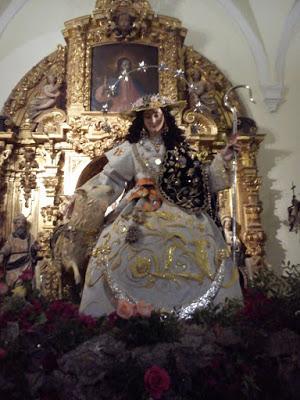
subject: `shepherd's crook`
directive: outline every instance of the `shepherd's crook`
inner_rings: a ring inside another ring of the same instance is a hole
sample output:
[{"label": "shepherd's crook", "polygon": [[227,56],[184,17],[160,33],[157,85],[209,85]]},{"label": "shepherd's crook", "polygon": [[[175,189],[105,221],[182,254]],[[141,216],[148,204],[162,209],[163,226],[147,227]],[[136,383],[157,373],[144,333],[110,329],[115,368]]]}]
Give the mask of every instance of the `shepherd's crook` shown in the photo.
[{"label": "shepherd's crook", "polygon": [[[231,193],[232,215],[232,253],[233,263],[237,268],[237,254],[238,250],[237,245],[237,154],[235,150],[232,165],[232,173],[233,181]],[[231,136],[234,140],[237,135],[237,109],[235,105],[230,104],[229,96],[231,92],[240,88],[244,88],[248,89],[250,101],[255,104],[255,102],[252,96],[252,91],[249,85],[237,85],[232,87],[225,93],[224,97],[223,102],[226,108],[227,108],[232,112],[233,118],[232,132]]]}]

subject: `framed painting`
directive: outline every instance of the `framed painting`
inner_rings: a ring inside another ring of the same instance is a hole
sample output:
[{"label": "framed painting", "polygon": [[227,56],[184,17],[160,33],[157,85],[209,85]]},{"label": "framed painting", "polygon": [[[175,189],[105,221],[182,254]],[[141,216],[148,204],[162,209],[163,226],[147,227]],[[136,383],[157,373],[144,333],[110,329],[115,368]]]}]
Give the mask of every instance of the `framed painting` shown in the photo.
[{"label": "framed painting", "polygon": [[158,65],[158,48],[154,46],[139,44],[106,44],[93,47],[92,52],[91,84],[90,99],[90,111],[101,111],[103,104],[108,103],[108,112],[122,112],[130,109],[132,104],[140,97],[145,95],[159,92],[159,74],[157,68],[151,68],[146,71],[148,72],[138,71],[133,72],[128,76],[128,80],[121,80],[116,87],[115,94],[107,98],[108,87],[114,84],[123,71],[130,71],[138,67],[139,63],[143,61],[148,65]]}]

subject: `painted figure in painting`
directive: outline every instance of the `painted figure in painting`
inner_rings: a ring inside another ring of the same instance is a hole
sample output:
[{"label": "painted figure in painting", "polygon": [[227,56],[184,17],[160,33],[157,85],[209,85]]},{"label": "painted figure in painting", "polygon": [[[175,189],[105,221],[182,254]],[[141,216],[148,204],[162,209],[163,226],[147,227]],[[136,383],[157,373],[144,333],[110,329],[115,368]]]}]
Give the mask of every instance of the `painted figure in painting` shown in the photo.
[{"label": "painted figure in painting", "polygon": [[98,103],[109,103],[109,110],[113,112],[122,112],[128,109],[140,96],[144,95],[144,91],[142,87],[138,83],[135,79],[134,74],[130,74],[126,79],[122,79],[118,85],[114,93],[108,98],[109,86],[113,84],[120,75],[128,73],[132,68],[132,64],[129,58],[123,57],[118,60],[117,65],[117,72],[116,76],[108,77],[110,78],[105,77],[103,83],[96,89],[95,94],[95,98]]},{"label": "painted figure in painting", "polygon": [[123,301],[136,305],[143,301],[155,309],[171,310],[176,309],[187,309],[191,304],[204,306],[213,301],[217,303],[222,302],[227,297],[241,297],[237,272],[228,256],[227,246],[220,231],[210,216],[210,193],[221,190],[230,185],[229,163],[233,156],[233,151],[240,149],[234,141],[218,154],[210,165],[203,165],[189,147],[182,132],[177,126],[171,112],[177,105],[158,95],[152,95],[139,99],[132,110],[135,117],[125,141],[105,154],[108,161],[102,172],[89,180],[79,189],[88,192],[96,187],[110,187],[112,191],[101,211],[104,216],[108,206],[118,199],[122,193],[126,193],[113,212],[106,217],[87,269],[80,309],[83,313],[97,316],[112,312]]}]

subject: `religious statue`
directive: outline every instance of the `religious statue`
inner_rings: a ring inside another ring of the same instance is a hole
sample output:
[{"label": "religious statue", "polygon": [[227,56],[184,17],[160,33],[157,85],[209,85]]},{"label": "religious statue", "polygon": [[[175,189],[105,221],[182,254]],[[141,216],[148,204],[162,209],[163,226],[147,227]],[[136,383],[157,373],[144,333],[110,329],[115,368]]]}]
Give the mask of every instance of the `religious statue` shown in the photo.
[{"label": "religious statue", "polygon": [[291,206],[288,207],[288,219],[290,231],[293,231],[297,233],[299,228],[300,228],[300,201],[296,198],[295,191],[296,186],[292,183],[292,192],[293,190],[292,202]]},{"label": "religious statue", "polygon": [[61,94],[60,90],[61,84],[54,75],[50,74],[47,77],[47,82],[42,88],[40,93],[35,97],[34,97],[29,106],[29,112],[28,112],[30,119],[34,119],[43,111],[55,107],[58,103],[59,98]]},{"label": "religious statue", "polygon": [[214,90],[214,86],[208,82],[202,79],[202,75],[200,69],[196,68],[191,73],[189,79],[190,86],[189,91],[189,107],[193,109],[196,107],[197,103],[201,103],[204,111],[207,111],[213,114],[217,112],[218,106],[212,94],[213,90]]},{"label": "religious statue", "polygon": [[8,287],[13,288],[22,281],[22,276],[26,275],[26,280],[29,276],[31,280],[34,276],[34,269],[38,259],[37,257],[37,253],[39,249],[39,245],[29,230],[29,225],[27,220],[23,214],[19,214],[13,221],[14,226],[14,230],[9,236],[6,242],[0,251],[0,267],[7,283]]},{"label": "religious statue", "polygon": [[119,38],[123,38],[130,34],[131,31],[133,27],[133,24],[134,18],[129,12],[125,10],[116,14],[114,20],[115,18],[115,25],[116,25],[114,30],[117,37]]},{"label": "religious statue", "polygon": [[13,149],[13,144],[8,144],[4,147],[6,148],[1,152],[0,157],[0,168],[2,167],[6,160],[8,160],[12,153]]},{"label": "religious statue", "polygon": [[[134,119],[124,142],[106,153],[107,162],[102,171],[86,182],[80,189],[86,193],[103,188],[103,202],[96,212],[101,213],[103,220],[98,237],[88,264],[80,307],[82,313],[97,316],[112,312],[122,302],[137,304],[142,301],[154,308],[170,311],[177,309],[190,311],[192,307],[204,306],[213,301],[216,305],[229,297],[241,298],[241,292],[237,270],[233,265],[222,234],[210,216],[210,193],[216,192],[230,186],[230,164],[234,151],[240,152],[239,146],[234,139],[215,157],[211,164],[203,164],[190,148],[184,137],[184,132],[178,128],[172,113],[179,104],[159,95],[151,95],[139,99],[128,113]],[[118,199],[120,200],[117,207],[109,214],[106,207]],[[76,230],[76,224],[72,224],[72,228]]]},{"label": "religious statue", "polygon": [[116,9],[113,13],[111,17],[112,24],[109,30],[109,34],[113,33],[116,39],[120,40],[125,39],[132,39],[138,36],[139,33],[142,37],[147,28],[145,22],[141,21],[138,17],[134,8],[123,7],[121,6]]}]

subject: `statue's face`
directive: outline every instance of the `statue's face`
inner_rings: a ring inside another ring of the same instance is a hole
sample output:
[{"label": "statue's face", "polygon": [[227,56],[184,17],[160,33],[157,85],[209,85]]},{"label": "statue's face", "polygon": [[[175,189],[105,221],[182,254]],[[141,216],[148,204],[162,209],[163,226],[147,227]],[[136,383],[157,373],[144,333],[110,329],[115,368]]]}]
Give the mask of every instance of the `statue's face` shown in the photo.
[{"label": "statue's face", "polygon": [[18,235],[18,236],[23,235],[27,232],[27,224],[26,220],[22,219],[16,219],[14,222],[14,233]]},{"label": "statue's face", "polygon": [[47,76],[48,83],[50,84],[54,84],[56,80],[56,77],[53,75],[51,74]]},{"label": "statue's face", "polygon": [[231,218],[225,218],[223,222],[223,225],[224,229],[229,231],[232,230],[231,223]]},{"label": "statue's face", "polygon": [[117,20],[117,24],[118,28],[122,31],[125,31],[129,29],[131,24],[130,18],[129,14],[123,13],[124,14],[120,14]]},{"label": "statue's face", "polygon": [[144,121],[144,125],[147,130],[151,135],[160,134],[164,125],[165,120],[164,115],[161,109],[162,108],[156,108],[158,109],[146,110],[143,115]]}]

